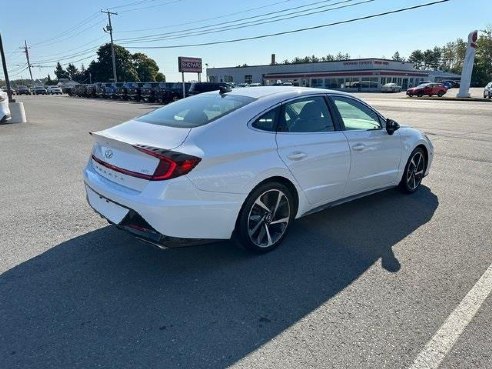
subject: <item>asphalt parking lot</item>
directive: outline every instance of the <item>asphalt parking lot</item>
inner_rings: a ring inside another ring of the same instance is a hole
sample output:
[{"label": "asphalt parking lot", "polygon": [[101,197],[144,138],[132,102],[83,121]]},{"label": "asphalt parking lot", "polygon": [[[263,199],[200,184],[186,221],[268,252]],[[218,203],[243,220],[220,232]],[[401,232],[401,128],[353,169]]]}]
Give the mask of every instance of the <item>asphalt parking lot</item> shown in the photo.
[{"label": "asphalt parking lot", "polygon": [[[22,124],[0,125],[0,368],[284,368],[409,368],[492,264],[492,103],[410,99],[401,94],[359,94],[386,116],[424,130],[435,144],[435,158],[431,172],[418,193],[409,196],[390,190],[297,220],[282,247],[267,255],[253,256],[226,241],[198,247],[160,251],[110,226],[87,206],[81,172],[92,148],[88,132],[102,129],[154,109],[157,105],[72,98],[65,96],[22,96],[29,122]],[[460,330],[460,322],[454,320],[443,341],[456,334],[457,341],[450,349],[437,345],[432,348],[442,352],[441,368],[492,368],[492,296],[488,296]]]}]

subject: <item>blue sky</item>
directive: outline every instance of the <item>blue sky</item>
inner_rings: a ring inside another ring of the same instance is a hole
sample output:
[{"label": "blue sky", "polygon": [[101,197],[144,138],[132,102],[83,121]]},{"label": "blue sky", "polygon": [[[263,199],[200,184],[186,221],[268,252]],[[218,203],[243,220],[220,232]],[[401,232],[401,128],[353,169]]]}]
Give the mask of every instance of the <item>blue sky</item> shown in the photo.
[{"label": "blue sky", "polygon": [[[327,54],[348,53],[352,58],[367,57],[391,57],[396,50],[403,56],[408,56],[411,51],[443,45],[460,37],[465,39],[470,31],[492,25],[492,0],[453,0],[432,6],[357,22],[279,36],[234,43],[191,47],[156,49],[140,48],[146,46],[176,46],[236,39],[306,28],[432,2],[433,0],[252,0],[245,1],[219,0],[200,1],[196,0],[91,0],[80,1],[65,0],[0,0],[1,15],[0,27],[11,78],[28,77],[25,56],[20,48],[27,40],[35,78],[54,76],[53,71],[57,61],[64,63],[72,62],[78,67],[89,64],[98,46],[109,41],[109,35],[102,31],[107,22],[107,16],[99,11],[107,8],[119,14],[112,17],[115,42],[126,47],[138,47],[130,52],[141,51],[154,58],[169,82],[181,80],[177,64],[178,56],[200,57],[211,67],[268,64],[272,53],[276,54],[277,61],[310,55],[322,56]],[[152,37],[155,41],[129,40],[144,36]],[[185,74],[187,80],[196,79],[196,74]],[[280,16],[292,18],[277,21]],[[249,26],[250,23],[266,23]],[[298,16],[307,12],[314,14]]]}]

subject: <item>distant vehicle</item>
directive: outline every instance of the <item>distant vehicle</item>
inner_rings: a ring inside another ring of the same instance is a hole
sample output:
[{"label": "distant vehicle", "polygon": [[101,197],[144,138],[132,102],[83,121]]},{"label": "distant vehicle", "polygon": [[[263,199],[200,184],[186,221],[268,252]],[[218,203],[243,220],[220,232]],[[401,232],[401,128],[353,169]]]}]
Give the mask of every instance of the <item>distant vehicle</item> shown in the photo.
[{"label": "distant vehicle", "polygon": [[47,91],[45,87],[43,86],[35,86],[32,91],[33,94],[36,95],[46,95],[47,93]]},{"label": "distant vehicle", "polygon": [[17,87],[17,94],[20,95],[30,95],[32,94],[30,89],[26,86],[22,86],[22,85]]},{"label": "distant vehicle", "polygon": [[402,88],[402,87],[398,85],[395,83],[386,83],[388,84],[384,84],[381,88],[381,92],[400,92]]},{"label": "distant vehicle", "polygon": [[132,87],[132,83],[134,82],[126,82],[117,88],[116,93],[117,98],[124,100],[127,100],[128,98],[128,90]]},{"label": "distant vehicle", "polygon": [[139,82],[133,82],[128,84],[127,94],[127,98],[136,101],[140,101],[141,99],[141,89],[144,84],[145,83]]},{"label": "distant vehicle", "polygon": [[4,123],[11,119],[11,114],[9,109],[9,105],[8,94],[2,90],[0,92],[0,123]]},{"label": "distant vehicle", "polygon": [[428,95],[429,97],[435,95],[442,97],[445,93],[446,95],[447,90],[442,84],[438,83],[424,83],[412,88],[407,89],[407,90],[406,94],[411,97],[414,96],[421,97],[424,95]]},{"label": "distant vehicle", "polygon": [[[176,82],[167,82],[165,83],[159,83],[159,87],[157,100],[162,103],[166,104],[183,98],[183,84]],[[190,83],[185,83],[185,96],[187,96],[192,84]]]},{"label": "distant vehicle", "polygon": [[118,93],[118,89],[121,88],[124,84],[123,82],[119,82],[113,83],[115,82],[111,83],[107,83],[105,88],[104,95],[102,95],[106,98],[115,99],[119,98]]},{"label": "distant vehicle", "polygon": [[445,80],[440,82],[448,89],[453,88],[458,88],[460,87],[460,83],[456,81],[450,80]]},{"label": "distant vehicle", "polygon": [[61,88],[58,86],[49,86],[45,89],[47,90],[47,94],[51,94],[51,95],[55,94],[59,94],[61,95],[63,93]]},{"label": "distant vehicle", "polygon": [[260,83],[252,83],[248,86],[253,87],[259,87],[263,85]]},{"label": "distant vehicle", "polygon": [[194,82],[196,83],[192,83],[188,92],[189,97],[190,96],[195,95],[205,92],[220,90],[221,86],[222,87],[228,88],[229,87],[227,83],[223,82],[216,83],[212,82]]},{"label": "distant vehicle", "polygon": [[86,94],[85,92],[86,97],[96,97],[96,88],[97,88],[96,84],[89,84],[87,85],[86,86]]},{"label": "distant vehicle", "polygon": [[491,99],[492,97],[492,82],[490,82],[484,87],[483,96],[484,98],[488,98]]},{"label": "distant vehicle", "polygon": [[248,87],[249,87],[249,84],[247,83],[241,83],[237,84],[237,87],[241,88]]},{"label": "distant vehicle", "polygon": [[[1,89],[3,92],[7,92],[8,90],[6,86],[2,86]],[[10,87],[11,94],[13,95],[17,94],[16,93],[15,89],[11,88]]]},{"label": "distant vehicle", "polygon": [[142,100],[146,102],[155,102],[157,99],[157,94],[159,86],[159,82],[146,82],[141,88],[141,93],[140,95]]}]

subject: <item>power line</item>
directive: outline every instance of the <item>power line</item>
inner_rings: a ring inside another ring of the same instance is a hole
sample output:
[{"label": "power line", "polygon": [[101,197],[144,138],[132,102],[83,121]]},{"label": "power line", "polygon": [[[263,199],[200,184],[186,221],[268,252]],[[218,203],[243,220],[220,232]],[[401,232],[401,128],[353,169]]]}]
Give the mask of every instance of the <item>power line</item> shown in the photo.
[{"label": "power line", "polygon": [[81,27],[85,25],[88,20],[89,20],[100,13],[98,12],[94,12],[96,13],[93,13],[89,16],[73,26],[48,39],[36,43],[30,46],[36,46],[48,43],[53,40],[56,40],[61,38],[65,38],[67,35]]},{"label": "power line", "polygon": [[173,24],[160,27],[148,28],[144,29],[124,30],[120,31],[120,33],[130,33],[150,31],[161,29],[174,28],[176,27],[205,22],[211,20],[215,20],[220,19],[228,17],[239,14],[243,14],[249,12],[262,9],[289,2],[294,0],[284,0],[271,4],[265,5],[258,7],[246,9],[239,11],[222,15],[221,16],[205,18],[178,24]]},{"label": "power line", "polygon": [[108,8],[110,9],[118,9],[135,5],[138,5],[143,3],[157,1],[155,0],[140,0],[138,1],[132,2],[127,4],[115,6],[113,7]]},{"label": "power line", "polygon": [[171,4],[176,3],[183,1],[184,0],[172,0],[174,1],[169,1],[165,3],[161,4],[153,5],[144,7],[140,7],[132,9],[128,9],[120,11],[120,13],[127,13],[127,12],[143,10],[152,8],[159,7]]},{"label": "power line", "polygon": [[[87,45],[92,44],[105,38],[104,36],[101,36],[96,39],[94,39],[75,48],[65,51],[61,53],[53,54],[41,57],[43,59],[52,59],[56,61],[60,58],[62,58],[59,60],[67,59],[69,54],[70,53],[80,49]],[[98,46],[93,46],[93,47],[85,49],[81,51],[77,51],[77,53],[85,52],[96,48]]]},{"label": "power line", "polygon": [[[190,32],[185,32],[181,33],[177,32],[158,37],[152,36],[145,36],[127,39],[117,40],[119,42],[133,43],[139,41],[149,42],[167,39],[176,39],[190,37],[188,36],[201,35],[223,32],[231,30],[240,29],[292,19],[323,13],[364,4],[376,1],[377,0],[363,0],[356,3],[351,3],[356,0],[344,0],[331,4],[327,4],[307,9],[293,11],[279,16],[280,17],[274,18],[260,19],[255,21],[250,19],[264,17],[263,15],[250,18],[248,21],[240,22],[236,20],[227,22],[223,22],[223,24],[233,23],[233,25],[224,27],[206,26],[190,29]],[[335,0],[326,0],[311,4],[309,5],[330,2]],[[288,11],[286,10],[288,9],[280,11],[283,12]],[[334,6],[344,4],[337,7]],[[298,8],[292,8],[287,10],[289,10]],[[272,12],[267,15],[273,14]]]},{"label": "power line", "polygon": [[289,34],[298,33],[311,30],[318,29],[365,20],[398,13],[443,3],[450,1],[451,0],[440,0],[427,3],[399,9],[369,15],[325,24],[286,31],[241,38],[226,40],[189,44],[185,44],[161,46],[127,46],[128,49],[162,49],[181,48],[188,47],[207,46],[221,44],[233,43],[251,40],[273,37]]}]

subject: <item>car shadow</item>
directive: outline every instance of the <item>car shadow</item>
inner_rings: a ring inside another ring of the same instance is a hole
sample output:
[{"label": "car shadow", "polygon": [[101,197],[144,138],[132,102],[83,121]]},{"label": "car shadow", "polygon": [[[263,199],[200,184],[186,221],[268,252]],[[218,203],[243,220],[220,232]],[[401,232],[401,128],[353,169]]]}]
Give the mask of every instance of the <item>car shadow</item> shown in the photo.
[{"label": "car shadow", "polygon": [[146,245],[112,226],[105,227],[54,246],[50,250],[7,271],[0,276],[0,354],[4,368],[87,368],[91,367],[132,368],[138,367],[187,368],[222,368],[233,364],[276,336],[343,290],[375,263],[393,274],[401,267],[391,248],[431,219],[438,206],[438,198],[425,186],[409,197],[395,190],[387,191],[303,218],[295,222],[284,244],[275,251],[262,256],[252,255],[227,242],[219,242],[205,246],[162,251]]}]

